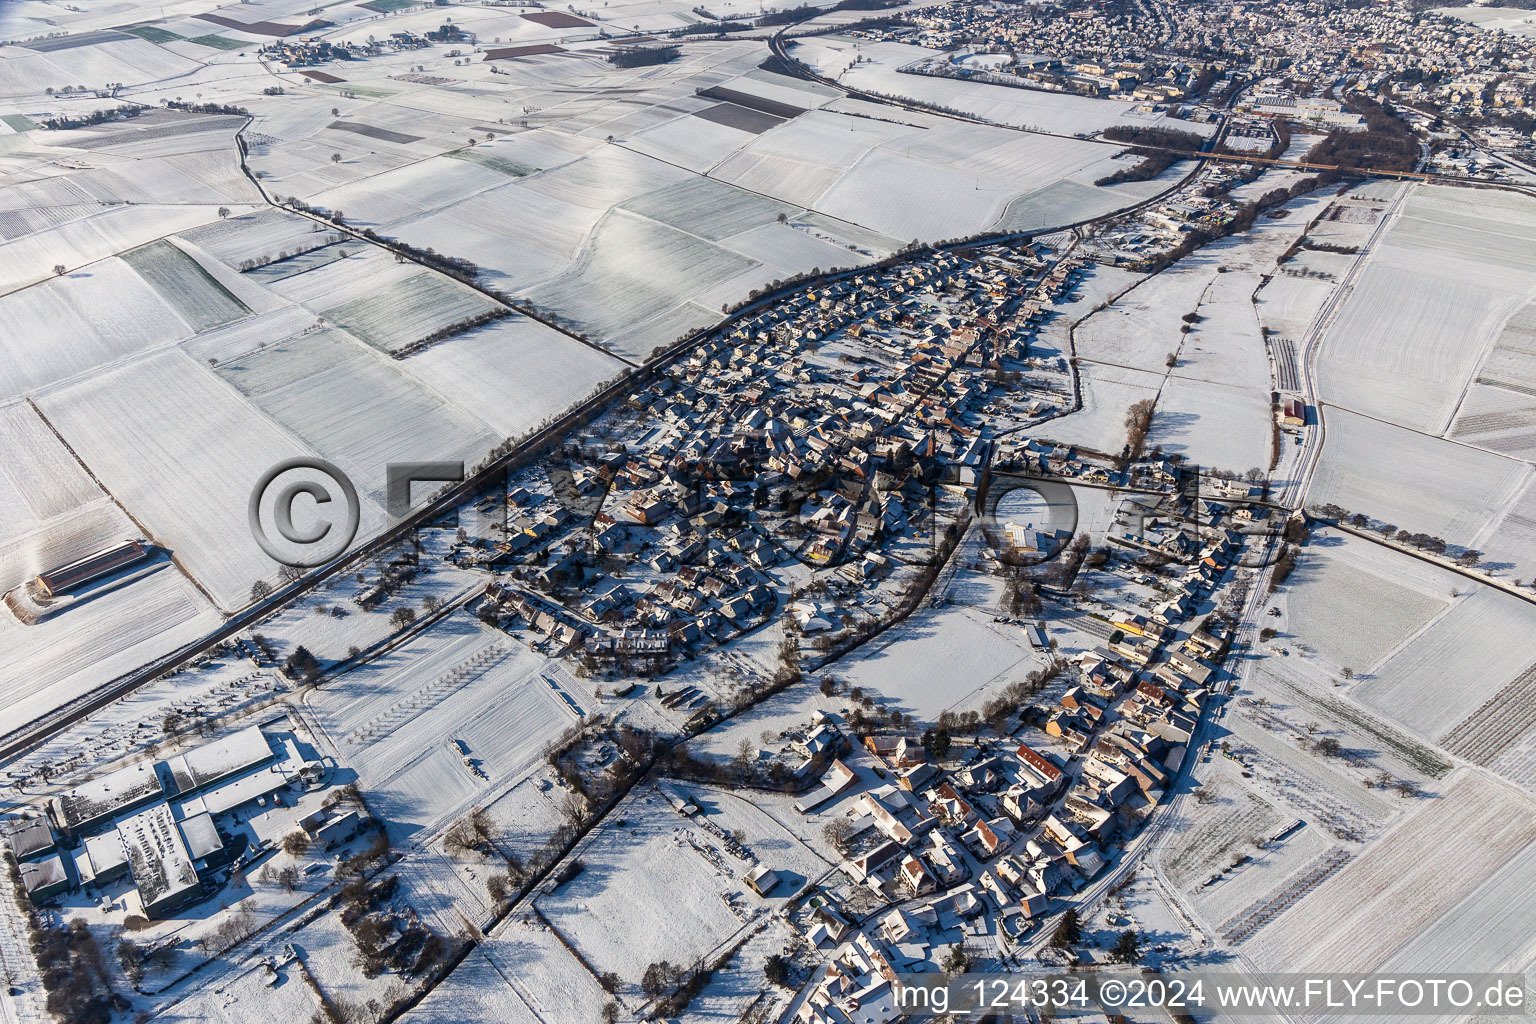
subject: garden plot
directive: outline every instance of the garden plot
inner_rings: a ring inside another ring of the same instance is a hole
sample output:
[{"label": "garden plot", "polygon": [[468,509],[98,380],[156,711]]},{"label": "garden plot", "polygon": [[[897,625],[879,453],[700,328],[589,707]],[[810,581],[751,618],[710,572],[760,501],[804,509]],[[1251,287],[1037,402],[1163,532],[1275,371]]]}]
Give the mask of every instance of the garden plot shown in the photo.
[{"label": "garden plot", "polygon": [[676,229],[616,209],[602,220],[576,267],[562,278],[533,290],[531,298],[538,305],[601,340],[612,340],[619,332],[683,306],[691,295],[745,272],[754,265],[746,258]]},{"label": "garden plot", "polygon": [[1436,438],[1338,408],[1324,409],[1327,430],[1326,441],[1307,495],[1308,503],[1331,503],[1390,522],[1399,527],[1440,537],[1454,545],[1475,546],[1530,479],[1530,467],[1498,455]]},{"label": "garden plot", "polygon": [[1263,968],[1272,970],[1365,972],[1375,970],[1453,907],[1472,894],[1536,837],[1536,813],[1529,802],[1504,784],[1464,773],[1440,798],[1428,800],[1255,937],[1248,954]]},{"label": "garden plot", "polygon": [[1536,292],[1536,261],[1527,242],[1536,221],[1536,203],[1503,194],[1423,187],[1415,190],[1370,260],[1324,342],[1318,369],[1324,397],[1338,404],[1417,429],[1439,434],[1448,428],[1474,369],[1496,341],[1506,320]]},{"label": "garden plot", "polygon": [[161,240],[123,254],[123,261],[133,268],[197,333],[211,329],[251,314],[250,308],[227,289],[193,258],[169,241]]},{"label": "garden plot", "polygon": [[176,1015],[210,1024],[248,1024],[252,1021],[309,1021],[315,1014],[324,1012],[315,990],[305,983],[299,965],[290,963],[279,974],[280,982],[274,985],[266,981],[266,971],[258,964],[242,971],[229,980],[218,985],[192,989],[186,999],[177,1003]]},{"label": "garden plot", "polygon": [[1254,930],[1304,894],[1307,873],[1316,870],[1330,851],[1342,851],[1324,829],[1307,824],[1278,842],[1269,842],[1268,837],[1297,819],[1289,816],[1290,808],[1282,808],[1281,823],[1269,832],[1247,837],[1266,841],[1263,848],[1252,846],[1238,848],[1252,858],[1246,864],[1230,869],[1223,879],[1211,885],[1203,884],[1232,861],[1214,860],[1201,871],[1193,872],[1193,889],[1189,894],[1202,917],[1213,924],[1221,937],[1229,942],[1240,942],[1250,928]]},{"label": "garden plot", "polygon": [[[1302,738],[1294,732],[1275,732],[1241,714],[1228,718],[1233,747],[1245,748],[1242,755],[1271,793],[1296,816],[1305,818],[1340,841],[1359,842],[1378,831],[1380,823],[1396,815],[1398,808],[1366,788],[1364,779],[1341,765],[1337,767],[1319,755],[1312,755],[1299,747]],[[1293,697],[1303,696],[1299,691],[1277,691]],[[1355,733],[1347,733],[1340,742],[1354,740]],[[1320,705],[1306,707],[1307,712],[1322,710]]]},{"label": "garden plot", "polygon": [[1209,810],[1197,807],[1194,813],[1198,820],[1186,822],[1179,832],[1179,840],[1164,854],[1163,863],[1171,881],[1184,892],[1196,893],[1211,875],[1229,866],[1236,855],[1252,852],[1256,840],[1272,834],[1287,822],[1289,811],[1277,808],[1247,789],[1237,789],[1233,797],[1218,797]]},{"label": "garden plot", "polygon": [[[550,663],[504,635],[484,628],[462,613],[406,645],[337,678],[310,698],[315,714],[345,762],[352,766],[392,831],[401,837],[435,830],[491,784],[513,784],[535,768],[545,743],[576,720],[544,676],[554,670]],[[462,763],[464,756],[455,741],[463,741],[488,778],[478,776]]]},{"label": "garden plot", "polygon": [[1161,446],[1166,453],[1179,455],[1196,464],[1240,473],[1252,467],[1267,468],[1270,459],[1272,417],[1269,392],[1170,376],[1161,390],[1147,441],[1148,446]]},{"label": "garden plot", "polygon": [[396,364],[398,369],[420,380],[505,438],[519,436],[543,421],[564,411],[622,370],[623,364],[612,356],[578,342],[537,322],[516,314],[428,348]]},{"label": "garden plot", "polygon": [[942,711],[978,706],[993,692],[1046,664],[1044,655],[1032,650],[1019,627],[992,622],[993,609],[950,605],[923,609],[883,635],[881,640],[864,648],[840,673],[851,683],[884,695],[892,704],[922,720],[934,721]]},{"label": "garden plot", "polygon": [[626,995],[650,963],[663,959],[689,965],[721,947],[761,910],[761,904],[742,895],[740,876],[751,866],[728,853],[717,838],[676,813],[656,787],[639,790],[580,851],[585,870],[572,881],[537,900],[537,909],[596,972],[616,972],[626,983]]},{"label": "garden plot", "polygon": [[61,277],[0,297],[0,320],[12,328],[0,333],[0,387],[7,397],[16,396],[78,375],[127,356],[188,337],[194,331],[170,303],[139,277],[127,263],[115,258],[92,265],[89,270]]},{"label": "garden plot", "polygon": [[[264,469],[287,457],[308,454],[302,446],[240,400],[237,394],[179,350],[147,357],[39,396],[36,403],[80,458],[157,542],[170,549],[181,563],[225,609],[246,605],[252,580],[271,576],[273,565],[251,536],[246,511],[251,485]],[[365,507],[362,537],[377,525]]]},{"label": "garden plot", "polygon": [[248,398],[254,406],[340,466],[378,504],[383,505],[384,467],[390,462],[460,460],[473,464],[501,439],[496,433],[343,333],[333,330],[307,334],[220,365],[216,372]]},{"label": "garden plot", "polygon": [[[1309,545],[1286,584],[1284,632],[1319,653],[1336,672],[1347,666],[1362,674],[1370,671],[1382,660],[1449,606],[1448,595],[1457,577],[1400,555],[1395,560],[1398,565],[1385,564],[1385,551],[1366,541],[1330,535],[1331,546]],[[1422,586],[1412,586],[1396,568],[1429,570]]]}]

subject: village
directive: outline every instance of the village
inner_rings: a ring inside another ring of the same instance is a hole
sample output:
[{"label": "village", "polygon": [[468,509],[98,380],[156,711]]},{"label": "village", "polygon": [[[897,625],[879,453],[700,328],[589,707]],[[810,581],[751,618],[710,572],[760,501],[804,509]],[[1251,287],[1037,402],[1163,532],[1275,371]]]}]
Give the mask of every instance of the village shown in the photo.
[{"label": "village", "polygon": [[1076,277],[1079,262],[1023,243],[954,251],[814,286],[708,340],[561,450],[547,465],[509,479],[504,510],[488,498],[468,518],[460,562],[498,574],[491,594],[498,623],[523,625],[549,637],[592,673],[654,672],[785,614],[823,649],[887,618],[975,494],[992,446],[1065,411],[1072,401],[1071,376],[1061,352],[1034,341],[1036,329]]},{"label": "village", "polygon": [[[586,687],[608,708],[654,706],[692,736],[889,627],[934,596],[935,573],[974,522],[981,545],[975,564],[1008,584],[998,628],[1015,630],[1043,663],[974,713],[944,714],[921,736],[901,730],[901,714],[869,714],[868,695],[814,715],[782,754],[761,753],[750,779],[793,791],[806,828],[843,857],[840,880],[812,882],[789,899],[810,949],[830,966],[799,1010],[804,1021],[845,1021],[890,1003],[884,969],[935,969],[951,945],[1012,958],[1041,944],[1039,924],[1107,870],[1148,821],[1194,745],[1203,710],[1221,689],[1237,615],[1222,590],[1271,556],[1275,533],[1260,484],[1208,475],[1156,452],[1096,453],[1048,440],[1050,421],[1073,408],[1073,371],[1044,328],[1083,272],[1081,258],[1028,240],[949,250],[813,285],[718,332],[545,460],[460,508],[456,517],[344,588],[362,613],[390,605],[442,573],[486,581],[455,604],[491,633],[521,638],[534,657],[569,662],[585,688],[553,688],[593,732],[578,741],[559,783],[590,794],[601,748],[625,739],[584,709]],[[375,724],[349,738],[294,711],[160,760],[135,760],[67,791],[48,785],[48,763],[22,780],[51,793],[10,837],[20,888],[32,904],[92,907],[101,927],[186,913],[193,904],[259,886],[290,890],[310,848],[340,847],[356,876],[390,849],[356,787],[331,788],[356,774],[327,749],[388,740],[398,716],[380,734]],[[669,675],[769,626],[786,637],[774,679],[729,700]],[[303,647],[252,636],[231,650],[284,681],[270,697],[319,679],[323,665]],[[151,556],[138,542],[37,578],[29,593],[59,598]],[[1105,524],[1080,530],[1028,496],[1054,485],[1091,487],[1108,500]],[[163,948],[148,930],[123,964],[164,973],[191,953],[179,936]],[[448,747],[476,786],[492,782],[499,763],[458,738]],[[248,918],[232,910],[213,916],[208,951],[238,940]],[[673,758],[672,806],[687,813],[698,763]],[[496,646],[462,661],[443,679],[495,678]],[[395,609],[390,621],[411,636],[453,608],[428,597],[421,623]],[[739,884],[764,898],[778,886],[772,861],[756,862]],[[390,950],[419,950],[433,929],[402,920]],[[200,734],[224,730],[218,711],[191,707]],[[286,859],[282,871],[250,875],[272,856]],[[441,679],[408,701],[441,700]],[[841,690],[823,682],[823,703],[839,704]],[[884,906],[868,929],[854,924]],[[163,723],[173,745],[182,725]]]}]

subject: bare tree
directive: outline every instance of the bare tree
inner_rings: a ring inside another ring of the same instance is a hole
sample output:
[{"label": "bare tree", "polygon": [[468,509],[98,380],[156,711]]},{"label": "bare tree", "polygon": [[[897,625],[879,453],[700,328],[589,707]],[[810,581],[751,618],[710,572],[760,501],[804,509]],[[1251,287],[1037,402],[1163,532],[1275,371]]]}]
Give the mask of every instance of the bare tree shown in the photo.
[{"label": "bare tree", "polygon": [[823,829],[823,835],[839,854],[846,856],[850,849],[854,830],[850,822],[845,817],[837,817],[827,822]]}]

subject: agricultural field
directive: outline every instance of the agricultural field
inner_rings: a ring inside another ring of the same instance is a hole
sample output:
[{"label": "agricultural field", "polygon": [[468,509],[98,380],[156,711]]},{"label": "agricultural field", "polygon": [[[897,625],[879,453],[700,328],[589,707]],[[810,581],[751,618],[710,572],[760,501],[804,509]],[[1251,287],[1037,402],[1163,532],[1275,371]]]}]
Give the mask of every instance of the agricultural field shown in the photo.
[{"label": "agricultural field", "polygon": [[[730,938],[766,914],[771,905],[825,871],[828,865],[763,811],[729,793],[688,789],[704,810],[698,820],[680,818],[655,786],[638,789],[610,822],[582,846],[580,855],[585,868],[577,878],[537,898],[537,913],[582,955],[593,971],[618,973],[624,996],[639,996],[635,984],[650,963],[662,959],[687,964],[722,948]],[[746,890],[739,879],[756,862],[767,864],[786,879],[767,901]],[[740,853],[723,844],[718,829],[728,834],[738,829],[745,838]]]},{"label": "agricultural field", "polygon": [[[535,304],[600,340],[662,318],[688,304],[689,293],[735,277],[753,266],[750,260],[682,231],[617,210],[603,219],[573,273],[530,294]],[[645,342],[652,347],[675,340],[658,331],[639,335],[644,341],[629,344],[620,354],[643,359],[651,353]],[[704,326],[719,315],[696,306],[685,323]]]},{"label": "agricultural field", "polygon": [[173,306],[123,260],[112,258],[93,265],[89,272],[65,275],[0,297],[0,319],[25,327],[0,334],[0,388],[10,398],[84,374],[117,360],[186,338],[194,331]]},{"label": "agricultural field", "polygon": [[[132,528],[123,516],[99,507],[109,502],[32,406],[18,400],[0,405],[0,446],[7,454],[0,466],[0,546],[5,552],[5,568],[0,577],[0,591],[8,590],[30,575],[108,545],[94,542],[104,534]],[[75,533],[64,522],[91,517],[105,522],[106,530],[83,530],[88,539],[73,542],[61,540],[59,534]],[[89,516],[92,507],[106,515]]]},{"label": "agricultural field", "polygon": [[1536,606],[1495,590],[1479,587],[1457,600],[1446,614],[1400,650],[1365,681],[1352,689],[1352,696],[1379,713],[1398,721],[1420,736],[1455,747],[1454,727],[1536,661]]},{"label": "agricultural field", "polygon": [[1318,535],[1306,548],[1283,590],[1283,631],[1287,640],[1308,648],[1325,660],[1334,674],[1348,668],[1359,674],[1371,674],[1378,664],[1448,608],[1453,600],[1449,593],[1462,582],[1455,575],[1383,549],[1364,540],[1342,535]]},{"label": "agricultural field", "polygon": [[[164,564],[126,584],[105,590],[71,605],[67,612],[24,626],[7,610],[0,614],[0,643],[8,653],[0,672],[3,711],[10,728],[20,727],[123,674],[205,635],[222,622],[222,615],[174,566]],[[105,538],[104,546],[132,536],[131,529]]]},{"label": "agricultural field", "polygon": [[162,240],[124,254],[123,260],[177,311],[183,320],[197,333],[227,324],[251,313],[250,309],[232,294],[195,260],[170,242]]},{"label": "agricultural field", "polygon": [[[180,563],[220,607],[231,610],[247,604],[252,581],[274,576],[276,567],[251,537],[245,510],[251,486],[263,469],[285,458],[308,453],[301,444],[242,401],[236,392],[180,351],[171,350],[142,358],[84,380],[51,390],[35,399],[39,408],[105,488],[148,532],[151,539],[171,550]],[[382,512],[371,513],[365,502],[362,535],[382,521]]]},{"label": "agricultural field", "polygon": [[1002,124],[1068,134],[1100,130],[1114,124],[1143,123],[1147,126],[1166,125],[1207,135],[1210,126],[1178,121],[1161,114],[1145,114],[1122,102],[899,73],[898,68],[917,60],[938,57],[937,51],[901,43],[874,42],[836,35],[793,40],[789,46],[790,54],[843,84],[880,95],[910,97],[937,106],[957,109]]},{"label": "agricultural field", "polygon": [[1268,468],[1271,451],[1271,412],[1269,392],[1250,387],[1236,387],[1170,375],[1161,389],[1147,443],[1199,465],[1242,474],[1251,467]]},{"label": "agricultural field", "polygon": [[1470,897],[1505,864],[1525,850],[1536,835],[1536,818],[1528,801],[1504,784],[1468,772],[1457,778],[1441,797],[1423,803],[1254,938],[1246,951],[1262,968],[1273,970],[1375,971],[1464,899]]},{"label": "agricultural field", "polygon": [[450,330],[455,326],[500,311],[502,307],[476,291],[440,275],[423,271],[398,282],[320,311],[323,318],[382,351],[392,353],[424,341],[435,333]]},{"label": "agricultural field", "polygon": [[510,915],[471,956],[422,1002],[400,1019],[411,1024],[542,1024],[566,1014],[578,1020],[595,1019],[608,998],[590,972],[586,970],[549,926],[531,914]]},{"label": "agricultural field", "polygon": [[1051,421],[1040,430],[1043,435],[1055,441],[1083,446],[1090,450],[1107,453],[1118,453],[1125,443],[1126,429],[1124,422],[1127,411],[1132,404],[1145,399],[1156,399],[1165,379],[1161,374],[1100,363],[1082,361],[1079,370],[1083,408],[1069,416]]},{"label": "agricultural field", "polygon": [[1412,531],[1438,536],[1450,544],[1475,547],[1530,479],[1531,467],[1505,457],[1428,435],[1339,408],[1325,408],[1326,440],[1308,495],[1308,503],[1332,503]]},{"label": "agricultural field", "polygon": [[498,436],[516,437],[562,411],[620,372],[624,365],[613,356],[579,342],[522,315],[514,315],[429,347],[396,363],[396,367],[452,402],[458,409],[488,425]]},{"label": "agricultural field", "polygon": [[1448,436],[1479,447],[1530,460],[1536,452],[1536,398],[1531,395],[1531,381],[1536,378],[1536,302],[1522,307],[1507,321],[1469,388]]},{"label": "agricultural field", "polygon": [[1375,250],[1324,341],[1318,366],[1323,397],[1334,404],[1420,431],[1443,435],[1450,427],[1478,365],[1490,354],[1511,316],[1536,293],[1536,258],[1525,241],[1536,222],[1536,202],[1506,193],[1420,187],[1412,192]]}]

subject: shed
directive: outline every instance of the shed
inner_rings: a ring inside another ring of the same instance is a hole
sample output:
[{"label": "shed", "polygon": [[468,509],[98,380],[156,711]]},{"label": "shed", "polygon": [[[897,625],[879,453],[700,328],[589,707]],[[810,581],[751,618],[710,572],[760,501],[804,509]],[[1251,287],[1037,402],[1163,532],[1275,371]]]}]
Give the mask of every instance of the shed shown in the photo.
[{"label": "shed", "polygon": [[766,897],[781,881],[780,877],[773,871],[764,865],[759,864],[748,871],[743,878],[745,884],[760,896]]}]

